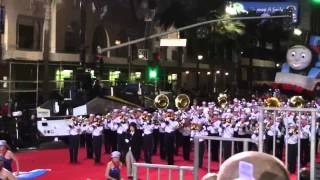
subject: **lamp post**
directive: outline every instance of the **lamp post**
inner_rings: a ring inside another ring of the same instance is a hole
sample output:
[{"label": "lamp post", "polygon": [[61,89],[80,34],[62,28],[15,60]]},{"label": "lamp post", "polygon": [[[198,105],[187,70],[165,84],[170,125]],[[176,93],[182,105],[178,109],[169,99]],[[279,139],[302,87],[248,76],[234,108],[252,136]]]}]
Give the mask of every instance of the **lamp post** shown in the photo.
[{"label": "lamp post", "polygon": [[199,85],[200,75],[200,70],[199,72],[200,68],[200,61],[204,60],[203,59],[203,55],[199,54],[197,57],[197,75],[196,73],[197,81],[197,90],[199,90],[199,86],[200,84]]},{"label": "lamp post", "polygon": [[217,70],[214,74],[214,93],[218,92],[217,91],[217,76],[220,75],[221,71],[220,73],[220,70]]}]

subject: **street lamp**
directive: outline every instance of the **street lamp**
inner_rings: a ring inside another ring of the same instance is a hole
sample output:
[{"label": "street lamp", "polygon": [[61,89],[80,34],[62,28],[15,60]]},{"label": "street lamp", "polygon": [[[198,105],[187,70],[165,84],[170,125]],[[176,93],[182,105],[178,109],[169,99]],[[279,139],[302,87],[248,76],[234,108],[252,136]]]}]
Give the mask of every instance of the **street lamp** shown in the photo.
[{"label": "street lamp", "polygon": [[227,72],[226,71],[225,76],[229,76],[229,73]]},{"label": "street lamp", "polygon": [[221,73],[219,69],[218,71],[217,69],[216,74],[220,74]]},{"label": "street lamp", "polygon": [[115,43],[116,45],[120,45],[121,43],[121,41],[120,40],[116,40]]},{"label": "street lamp", "polygon": [[208,76],[212,74],[211,73],[210,71],[208,72],[207,73]]},{"label": "street lamp", "polygon": [[280,66],[279,62],[278,64],[277,62],[276,67],[279,68]]},{"label": "street lamp", "polygon": [[302,32],[302,30],[298,28],[294,28],[293,34],[299,36],[301,36]]},{"label": "street lamp", "polygon": [[197,72],[198,70],[197,77],[197,89],[199,89],[199,84],[200,86],[199,82],[200,78],[199,77],[200,73],[199,69],[200,69],[199,65],[200,67],[200,61],[203,60],[204,56],[203,58],[203,55],[199,54],[197,57],[197,61],[198,59],[197,64]]},{"label": "street lamp", "polygon": [[186,74],[188,75],[190,72],[189,71],[185,71]]}]

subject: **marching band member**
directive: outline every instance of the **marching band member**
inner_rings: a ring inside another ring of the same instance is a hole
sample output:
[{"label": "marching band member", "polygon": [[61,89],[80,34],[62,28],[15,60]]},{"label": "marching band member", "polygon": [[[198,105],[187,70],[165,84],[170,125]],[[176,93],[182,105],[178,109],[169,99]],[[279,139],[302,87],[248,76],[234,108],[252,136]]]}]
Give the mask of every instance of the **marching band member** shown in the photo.
[{"label": "marching band member", "polygon": [[92,129],[90,127],[94,120],[94,115],[92,114],[90,114],[88,120],[88,124],[83,124],[83,130],[81,131],[85,132],[85,144],[87,157],[88,159],[92,159],[93,157],[93,150],[92,133]]},{"label": "marching band member", "polygon": [[152,120],[151,113],[147,114],[145,122],[143,124],[143,135],[142,133],[143,139],[143,143],[144,155],[144,159],[146,163],[151,163],[151,159],[153,148],[153,134],[154,125],[151,120]]},{"label": "marching band member", "polygon": [[[240,138],[247,138],[247,134],[249,123],[247,120],[247,116],[245,114],[241,114],[240,116],[240,120],[236,123],[235,128],[235,132],[237,132],[237,137]],[[236,145],[236,151],[234,152],[242,152],[243,150],[243,143],[241,142],[237,142],[235,143]]]},{"label": "marching band member", "polygon": [[295,173],[296,169],[297,153],[297,145],[299,136],[298,134],[298,130],[295,124],[292,123],[290,124],[289,125],[288,135],[286,135],[286,143],[288,143],[288,155],[287,153],[288,159],[288,171],[291,173]]},{"label": "marching band member", "polygon": [[81,124],[78,120],[77,117],[72,117],[71,120],[72,121],[69,125],[69,151],[70,163],[77,163],[78,161],[78,152],[79,148],[80,136],[82,128],[81,129]]},{"label": "marching band member", "polygon": [[93,124],[91,126],[93,141],[93,147],[94,151],[95,163],[100,163],[101,157],[101,152],[102,140],[102,136],[103,126],[101,116],[97,115],[95,119]]},{"label": "marching band member", "polygon": [[124,141],[125,133],[128,129],[127,118],[123,112],[122,112],[120,116],[116,119],[115,120],[116,125],[117,129],[117,148],[118,150],[121,154],[121,159],[120,157],[121,162],[124,162],[125,160],[125,150]]},{"label": "marching band member", "polygon": [[178,130],[180,131],[182,135],[182,139],[183,155],[184,160],[189,161],[190,159],[190,151],[191,141],[190,143],[191,130],[190,121],[186,115],[182,115],[184,116],[181,116],[182,120],[182,127]]},{"label": "marching band member", "polygon": [[157,150],[159,142],[159,138],[160,134],[159,130],[160,128],[160,124],[158,120],[154,118],[156,117],[153,114],[152,119],[152,121],[154,125],[153,134],[153,148],[152,153],[154,156],[157,152]]},{"label": "marching band member", "polygon": [[110,135],[109,137],[112,149],[112,152],[118,150],[117,137],[118,122],[118,118],[120,117],[119,109],[114,109],[111,116],[111,121],[107,123],[109,128],[110,128],[111,132],[110,130]]},{"label": "marching band member", "polygon": [[276,150],[275,154],[278,159],[282,160],[283,156],[284,142],[284,137],[286,129],[284,124],[283,121],[282,117],[278,117],[278,122],[279,120],[276,132],[276,147],[275,151]]},{"label": "marching band member", "polygon": [[132,164],[138,161],[139,161],[139,154],[141,141],[141,137],[137,131],[137,127],[135,123],[130,123],[128,132],[127,132],[125,137],[126,151],[127,149],[126,156],[125,155],[126,159],[127,174],[128,178],[132,178],[133,174],[132,169]]},{"label": "marching band member", "polygon": [[[231,121],[231,115],[227,114],[225,114],[225,120],[223,124],[222,123],[219,129],[219,135],[224,138],[232,138],[234,135],[234,126],[235,128],[234,122]],[[227,160],[231,155],[231,141],[222,141],[223,151],[223,156],[224,160]]]},{"label": "marching band member", "polygon": [[174,143],[175,135],[174,133],[178,126],[178,122],[174,120],[174,111],[170,109],[169,109],[166,111],[170,114],[168,115],[170,116],[166,117],[165,122],[161,123],[161,125],[164,129],[165,131],[164,142],[166,146],[166,154],[168,165],[173,165],[174,163]]},{"label": "marching band member", "polygon": [[300,137],[300,155],[301,165],[304,166],[309,162],[310,152],[310,146],[309,139],[311,135],[310,129],[311,127],[308,123],[308,118],[306,115],[302,115],[301,117]]},{"label": "marching band member", "polygon": [[104,126],[103,131],[104,141],[105,153],[108,154],[112,151],[112,147],[111,132],[112,132],[109,125],[111,122],[112,116],[109,112],[104,118],[103,124]]},{"label": "marching band member", "polygon": [[[191,130],[191,139],[192,137],[191,141],[194,137],[199,136],[207,136],[208,134],[208,133],[205,126],[201,124],[196,124],[196,127],[195,128]],[[204,139],[199,139],[199,168],[202,168],[204,152],[205,144]]]},{"label": "marching band member", "polygon": [[[213,117],[211,117],[211,119],[207,129],[209,133],[209,137],[210,136],[218,137],[219,135],[219,130],[221,123],[221,121],[219,117],[219,111],[217,110],[216,109],[213,113]],[[219,159],[219,141],[211,141],[211,159],[214,161],[218,161]]]},{"label": "marching band member", "polygon": [[266,137],[266,145],[267,143],[266,151],[268,154],[272,154],[273,150],[273,144],[274,136],[276,136],[276,133],[278,128],[278,124],[275,122],[274,121],[273,117],[271,116],[274,116],[270,114],[265,121],[266,121],[266,132],[267,130]]},{"label": "marching band member", "polygon": [[160,124],[159,127],[159,142],[160,158],[163,160],[167,159],[166,158],[166,151],[164,138],[165,136],[165,126],[160,125],[164,122],[164,121],[166,114],[164,111],[160,110],[157,113],[156,111],[155,117],[156,121]]}]

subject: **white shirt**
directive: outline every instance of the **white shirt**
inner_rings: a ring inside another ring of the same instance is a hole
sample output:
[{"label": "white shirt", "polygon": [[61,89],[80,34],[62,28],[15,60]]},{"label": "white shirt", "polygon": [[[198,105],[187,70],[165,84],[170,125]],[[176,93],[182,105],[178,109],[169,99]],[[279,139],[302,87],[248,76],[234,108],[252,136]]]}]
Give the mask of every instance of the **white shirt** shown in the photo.
[{"label": "white shirt", "polygon": [[189,127],[182,127],[184,128],[180,128],[179,131],[181,132],[182,136],[190,136],[191,134],[191,128]]},{"label": "white shirt", "polygon": [[238,135],[245,135],[246,134],[246,130],[249,124],[248,122],[241,122],[239,121],[236,125],[234,130],[238,132]]},{"label": "white shirt", "polygon": [[225,124],[224,126],[223,124],[224,128],[219,128],[219,134],[222,136],[220,137],[227,138],[232,138],[234,134],[234,129],[231,124],[227,126]]},{"label": "white shirt", "polygon": [[297,144],[298,142],[298,135],[296,134],[292,134],[294,135],[289,136],[291,135],[286,136],[285,139],[288,144]]},{"label": "white shirt", "polygon": [[81,134],[82,129],[80,125],[76,125],[76,126],[70,124],[69,129],[70,136],[71,135],[77,135]]},{"label": "white shirt", "polygon": [[154,125],[155,124],[152,124],[144,123],[143,128],[143,133],[144,135],[148,135],[153,133]]},{"label": "white shirt", "polygon": [[219,129],[221,124],[221,122],[222,121],[219,120],[215,121],[213,124],[206,129],[212,134],[218,134],[219,133]]},{"label": "white shirt", "polygon": [[310,125],[306,125],[303,127],[301,127],[300,136],[301,139],[308,139],[311,135],[310,129]]},{"label": "white shirt", "polygon": [[116,125],[118,126],[117,130],[117,134],[122,134],[128,130],[128,124],[126,123],[121,123]]},{"label": "white shirt", "polygon": [[267,133],[268,136],[272,136],[276,135],[276,134],[278,130],[278,124],[280,123],[275,123],[271,125],[269,131],[268,129]]},{"label": "white shirt", "polygon": [[91,126],[92,132],[92,136],[101,136],[103,130],[103,126],[96,126],[98,127],[94,126]]},{"label": "white shirt", "polygon": [[207,117],[202,114],[203,115],[193,115],[192,118],[192,122],[191,120],[192,123],[201,124],[207,124],[208,122],[208,121]]},{"label": "white shirt", "polygon": [[[191,133],[191,139],[197,136],[207,136],[208,134],[208,133],[205,128],[200,131],[196,130],[192,130]],[[203,139],[199,139],[199,142],[203,142],[205,140]]]},{"label": "white shirt", "polygon": [[163,127],[165,132],[168,133],[174,132],[177,128],[178,126],[178,122],[170,120],[169,119],[168,124],[164,123],[161,123],[161,127]]}]

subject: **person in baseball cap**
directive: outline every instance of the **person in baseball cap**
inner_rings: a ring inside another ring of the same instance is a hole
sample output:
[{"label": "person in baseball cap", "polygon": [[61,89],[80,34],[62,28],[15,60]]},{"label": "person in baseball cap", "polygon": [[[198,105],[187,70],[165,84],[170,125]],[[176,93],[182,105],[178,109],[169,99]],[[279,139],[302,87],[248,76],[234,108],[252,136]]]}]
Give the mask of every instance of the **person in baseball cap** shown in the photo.
[{"label": "person in baseball cap", "polygon": [[105,176],[107,180],[112,179],[120,180],[121,178],[121,169],[122,163],[121,165],[120,159],[121,153],[118,151],[113,151],[111,154],[111,162],[110,160],[107,164],[105,175]]}]

